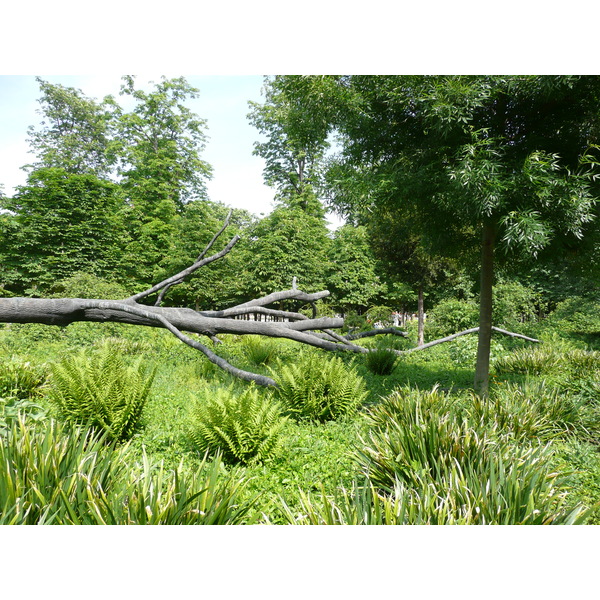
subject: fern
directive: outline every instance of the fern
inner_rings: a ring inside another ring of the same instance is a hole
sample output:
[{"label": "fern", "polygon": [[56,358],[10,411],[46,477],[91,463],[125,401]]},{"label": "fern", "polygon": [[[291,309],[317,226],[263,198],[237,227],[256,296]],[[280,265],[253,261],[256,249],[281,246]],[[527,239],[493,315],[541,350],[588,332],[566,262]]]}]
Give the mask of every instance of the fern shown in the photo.
[{"label": "fern", "polygon": [[310,354],[297,363],[285,366],[279,363],[280,369],[278,376],[280,386],[276,393],[291,414],[299,418],[308,418],[323,422],[336,419],[344,415],[353,413],[367,396],[365,381],[359,376],[354,368],[347,367],[340,358],[325,359],[318,354]]},{"label": "fern", "polygon": [[155,371],[149,372],[142,368],[139,359],[132,364],[127,364],[120,354],[109,344],[105,344],[96,352],[82,351],[77,355],[66,358],[52,366],[52,378],[48,393],[49,399],[56,407],[60,415],[67,420],[80,424],[87,424],[106,433],[108,439],[120,441],[130,439],[139,425],[144,407],[153,381]]},{"label": "fern", "polygon": [[273,455],[277,450],[281,441],[281,433],[287,419],[281,415],[281,408],[279,404],[261,396],[256,388],[251,387],[240,394],[235,394],[232,388],[218,388],[197,401],[193,406],[187,433],[196,447],[202,452],[222,452],[223,459],[229,462],[248,464],[261,462]]}]

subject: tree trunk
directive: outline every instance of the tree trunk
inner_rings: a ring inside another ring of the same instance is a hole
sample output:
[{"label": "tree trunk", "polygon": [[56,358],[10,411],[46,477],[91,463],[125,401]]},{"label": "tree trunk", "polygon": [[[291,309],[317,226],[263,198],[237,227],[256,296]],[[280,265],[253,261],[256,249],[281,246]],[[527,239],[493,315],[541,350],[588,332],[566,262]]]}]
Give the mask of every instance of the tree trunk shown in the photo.
[{"label": "tree trunk", "polygon": [[489,383],[489,369],[492,327],[492,302],[494,270],[493,265],[493,260],[495,236],[495,226],[487,221],[483,223],[482,232],[481,272],[480,281],[480,303],[479,332],[474,385],[475,392],[482,397],[487,396]]},{"label": "tree trunk", "polygon": [[424,285],[420,284],[418,290],[418,335],[417,346],[420,346],[424,345],[424,299],[423,286]]}]

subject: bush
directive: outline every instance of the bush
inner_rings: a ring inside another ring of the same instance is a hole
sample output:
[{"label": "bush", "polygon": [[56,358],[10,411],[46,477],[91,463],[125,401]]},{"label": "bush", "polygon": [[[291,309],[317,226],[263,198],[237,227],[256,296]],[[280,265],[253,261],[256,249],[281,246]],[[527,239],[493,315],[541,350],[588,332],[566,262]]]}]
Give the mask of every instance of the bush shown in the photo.
[{"label": "bush", "polygon": [[183,475],[180,467],[172,472],[166,472],[162,464],[151,466],[145,455],[140,469],[130,469],[131,457],[127,446],[107,445],[90,431],[79,428],[69,428],[51,420],[45,430],[33,430],[22,421],[14,425],[9,435],[0,441],[0,524],[233,524],[242,522],[250,506],[249,502],[239,502],[237,498],[242,482],[220,476],[221,466],[218,459],[208,467],[201,463],[198,475]]},{"label": "bush", "polygon": [[244,336],[241,343],[242,345],[244,354],[249,361],[255,365],[267,365],[273,362],[273,361],[277,355],[277,343],[271,339],[265,339],[260,336]]},{"label": "bush", "polygon": [[106,280],[90,273],[78,272],[73,275],[58,281],[53,285],[50,291],[52,297],[59,298],[67,297],[70,298],[84,298],[112,300],[117,300],[126,298],[130,295],[124,287],[117,283]]},{"label": "bush", "polygon": [[483,399],[473,394],[470,406],[467,412],[472,423],[509,433],[519,442],[536,440],[546,442],[558,437],[563,437],[570,433],[586,436],[597,431],[600,427],[598,416],[588,407],[583,399],[561,393],[558,389],[548,386],[544,381],[520,385],[507,383],[494,389],[490,397]]},{"label": "bush", "polygon": [[290,413],[297,418],[306,418],[323,422],[352,414],[367,397],[366,385],[362,377],[358,375],[355,368],[347,367],[339,357],[327,358],[315,353],[306,353],[296,364],[284,365],[280,363],[276,377],[281,386],[274,392]]},{"label": "bush", "polygon": [[221,452],[227,462],[250,464],[264,461],[275,454],[280,444],[282,430],[287,420],[282,414],[279,404],[260,395],[256,388],[250,387],[241,393],[235,393],[233,386],[229,388],[218,388],[208,391],[193,406],[188,427],[188,435],[195,446],[202,452]]},{"label": "bush", "polygon": [[568,514],[564,509],[566,484],[551,468],[552,451],[548,446],[522,447],[492,426],[478,427],[468,422],[459,406],[435,389],[430,392],[421,392],[404,388],[393,393],[370,412],[371,429],[368,440],[357,451],[357,458],[363,472],[377,490],[391,497],[399,492],[410,495],[410,501],[420,507],[416,514],[417,522],[445,523],[516,524],[537,524],[568,522],[583,517],[582,508]]},{"label": "bush", "polygon": [[0,363],[0,398],[6,398],[29,399],[41,395],[41,390],[47,378],[46,366],[34,366],[29,362],[16,357],[11,357],[10,359]]},{"label": "bush", "polygon": [[399,356],[389,349],[382,347],[374,349],[365,355],[365,364],[369,371],[377,375],[390,375],[394,369]]},{"label": "bush", "polygon": [[478,326],[479,312],[479,305],[473,300],[466,300],[446,299],[438,303],[428,314],[426,332],[428,339],[437,339],[471,328]]},{"label": "bush", "polygon": [[139,359],[131,364],[127,364],[120,354],[110,344],[106,344],[96,351],[82,350],[77,354],[52,365],[52,375],[47,396],[57,409],[60,416],[69,421],[79,424],[86,424],[98,430],[106,433],[108,439],[120,441],[130,439],[139,426],[143,409],[147,400],[156,370],[150,372],[143,368]]}]

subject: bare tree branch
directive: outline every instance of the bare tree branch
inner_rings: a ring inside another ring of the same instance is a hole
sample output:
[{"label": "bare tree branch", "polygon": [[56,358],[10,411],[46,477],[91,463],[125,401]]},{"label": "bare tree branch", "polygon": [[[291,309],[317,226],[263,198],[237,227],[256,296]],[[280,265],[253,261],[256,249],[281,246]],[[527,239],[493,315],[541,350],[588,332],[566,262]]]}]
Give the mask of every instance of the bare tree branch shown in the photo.
[{"label": "bare tree branch", "polygon": [[175,275],[166,279],[150,288],[144,291],[137,293],[127,299],[136,302],[158,291],[167,286],[171,286],[180,283],[188,276],[197,270],[197,269],[223,257],[230,252],[233,247],[239,240],[240,236],[236,235],[227,245],[223,250],[207,258],[196,261],[194,264]]}]

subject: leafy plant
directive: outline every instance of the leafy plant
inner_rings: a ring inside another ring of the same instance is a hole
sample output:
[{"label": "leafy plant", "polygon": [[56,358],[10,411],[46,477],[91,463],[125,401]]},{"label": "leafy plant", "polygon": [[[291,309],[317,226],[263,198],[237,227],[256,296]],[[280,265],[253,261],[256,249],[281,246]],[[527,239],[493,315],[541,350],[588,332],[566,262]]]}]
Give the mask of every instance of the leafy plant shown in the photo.
[{"label": "leafy plant", "polygon": [[255,365],[267,365],[272,363],[277,354],[277,344],[272,340],[263,338],[259,336],[244,336],[241,343],[242,343],[244,353],[248,360]]},{"label": "leafy plant", "polygon": [[209,465],[203,460],[196,474],[183,474],[182,465],[173,471],[167,471],[162,463],[153,465],[144,453],[141,466],[130,467],[132,456],[128,446],[108,445],[89,430],[71,428],[51,420],[46,429],[32,430],[23,420],[12,427],[10,435],[0,441],[0,524],[234,524],[244,522],[253,499],[241,501],[238,497],[244,482],[224,473],[219,458]]},{"label": "leafy plant", "polygon": [[394,369],[398,359],[398,356],[394,352],[387,348],[379,347],[374,349],[365,355],[365,365],[371,372],[377,375],[390,375]]},{"label": "leafy plant", "polygon": [[0,398],[6,398],[10,397],[20,399],[32,398],[40,395],[42,387],[46,380],[47,374],[44,366],[34,366],[29,361],[25,361],[17,357],[13,356],[9,360],[5,361],[0,364]]},{"label": "leafy plant", "polygon": [[582,506],[573,511],[566,510],[567,481],[551,469],[552,449],[548,446],[519,447],[496,426],[476,427],[467,420],[458,405],[453,406],[448,398],[435,389],[425,393],[405,388],[394,392],[370,412],[371,431],[368,438],[356,452],[361,469],[376,489],[387,495],[394,494],[398,487],[408,489],[413,503],[427,500],[417,517],[432,523],[533,524],[580,521],[587,516]]},{"label": "leafy plant", "polygon": [[[514,477],[501,482],[492,475],[491,484],[482,492],[480,484],[473,493],[463,480],[455,479],[448,490],[441,490],[423,480],[419,487],[412,487],[398,481],[389,493],[383,494],[366,480],[362,485],[354,484],[350,490],[340,488],[332,494],[326,494],[322,486],[319,495],[313,495],[300,491],[300,510],[294,510],[282,500],[284,518],[289,524],[312,525],[396,525],[549,524],[581,524],[587,521],[590,512],[579,506],[571,508],[566,505],[563,492],[553,477],[538,479],[532,484],[520,487],[520,482]],[[545,510],[531,509],[528,503],[541,497],[546,501]],[[508,490],[509,496],[506,501],[503,496]]]},{"label": "leafy plant", "polygon": [[197,400],[192,409],[188,432],[189,438],[201,452],[221,452],[226,461],[247,464],[261,462],[274,455],[281,441],[281,434],[287,419],[281,415],[281,406],[270,398],[261,396],[256,388],[250,387],[238,394],[232,386],[228,388],[207,389],[203,397]]},{"label": "leafy plant", "polygon": [[292,415],[299,418],[308,418],[323,422],[353,413],[367,397],[366,383],[353,367],[347,367],[339,357],[325,358],[315,353],[309,353],[300,358],[296,364],[284,365],[280,362],[277,375],[280,386],[275,393]]},{"label": "leafy plant", "polygon": [[149,371],[142,367],[139,359],[131,364],[127,363],[111,344],[106,344],[97,351],[82,350],[76,355],[67,357],[52,366],[52,376],[48,391],[48,397],[63,418],[78,424],[87,424],[106,433],[108,439],[120,441],[130,438],[139,426],[143,409],[147,400],[154,377],[155,371]]},{"label": "leafy plant", "polygon": [[509,383],[496,387],[490,397],[482,398],[473,394],[467,412],[471,421],[485,427],[489,426],[512,435],[519,442],[537,440],[543,442],[572,433],[576,433],[584,437],[592,433],[597,433],[600,427],[600,421],[597,414],[586,404],[585,400],[573,395],[566,395],[543,382],[530,382],[520,385]]}]

